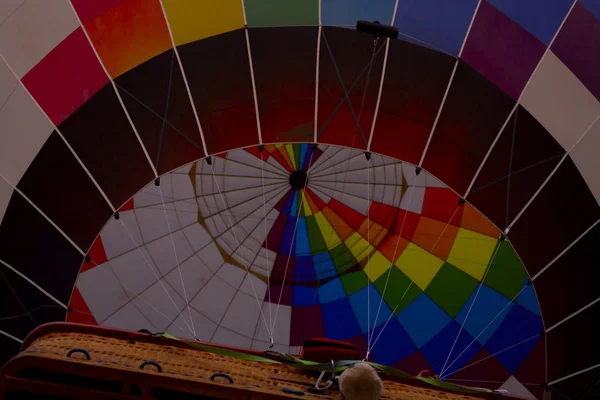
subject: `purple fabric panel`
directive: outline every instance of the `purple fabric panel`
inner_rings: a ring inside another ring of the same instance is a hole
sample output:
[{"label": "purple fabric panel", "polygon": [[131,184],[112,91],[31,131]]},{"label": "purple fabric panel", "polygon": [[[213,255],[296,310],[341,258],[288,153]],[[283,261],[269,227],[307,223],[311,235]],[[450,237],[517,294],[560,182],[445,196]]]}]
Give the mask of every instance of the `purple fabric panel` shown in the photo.
[{"label": "purple fabric panel", "polygon": [[600,23],[589,10],[580,4],[576,4],[553,44],[551,49],[559,58],[590,91],[600,101]]},{"label": "purple fabric panel", "polygon": [[462,56],[463,60],[516,100],[521,93],[526,83],[545,51],[545,46],[522,27],[484,0],[481,4],[466,43]]}]

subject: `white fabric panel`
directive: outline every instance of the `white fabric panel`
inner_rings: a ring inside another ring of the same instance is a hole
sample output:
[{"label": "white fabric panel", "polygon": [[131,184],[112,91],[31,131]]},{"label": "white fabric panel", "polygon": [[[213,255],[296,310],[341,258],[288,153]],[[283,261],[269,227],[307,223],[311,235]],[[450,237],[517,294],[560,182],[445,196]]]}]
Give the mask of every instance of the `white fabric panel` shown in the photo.
[{"label": "white fabric panel", "polygon": [[0,150],[0,171],[13,185],[17,185],[19,181],[53,130],[51,124],[21,85],[18,85],[0,110],[0,124],[2,128]]},{"label": "white fabric panel", "polygon": [[13,193],[13,190],[4,180],[0,179],[0,226]]},{"label": "white fabric panel", "polygon": [[[140,208],[152,205],[162,205],[162,200],[163,198],[165,203],[173,202],[173,192],[171,184],[172,174],[168,174],[160,177],[160,188],[154,184],[154,180],[150,183],[134,196],[134,203],[136,208]],[[161,197],[161,190],[162,192],[162,198]]]},{"label": "white fabric panel", "polygon": [[68,1],[62,0],[29,0],[6,18],[0,27],[0,51],[19,77],[23,77],[28,72],[52,50],[79,26],[77,19]]},{"label": "white fabric panel", "polygon": [[600,103],[578,79],[550,50],[543,59],[522,96],[522,104],[552,135],[567,151],[574,144],[585,131],[600,112]]},{"label": "white fabric panel", "polygon": [[[18,82],[11,71],[7,65],[4,61],[0,60],[0,108],[1,108],[17,86]],[[0,8],[2,3],[0,2]]]},{"label": "white fabric panel", "polygon": [[[174,206],[179,223],[180,227],[186,227],[192,224],[197,223],[198,219],[198,208],[197,204],[195,200],[182,200],[174,203],[171,205],[171,209],[174,204]],[[166,209],[170,206],[165,205]]]},{"label": "white fabric panel", "polygon": [[[400,208],[406,210],[419,214],[422,212],[422,209],[426,187],[418,187],[409,188],[402,199],[400,204]],[[412,193],[412,199],[411,196],[411,191]]]},{"label": "white fabric panel", "polygon": [[135,294],[139,294],[144,290],[157,281],[157,276],[159,272],[148,252],[144,247],[138,250],[136,249],[110,260],[109,263],[112,267],[115,274],[125,289]]},{"label": "white fabric panel", "polygon": [[[164,178],[169,177],[171,182],[172,188],[172,195],[175,200],[180,200],[194,198],[195,196],[194,190],[191,179],[188,175],[176,174],[171,174],[164,176]],[[163,196],[165,195],[165,191],[163,188]]]},{"label": "white fabric panel", "polygon": [[503,389],[508,391],[513,396],[517,396],[522,398],[531,399],[537,399],[522,383],[518,381],[518,379],[511,375],[508,379],[499,389]]},{"label": "white fabric panel", "polygon": [[246,270],[232,265],[226,262],[219,270],[217,273],[217,276],[237,290],[241,284],[246,274]]},{"label": "white fabric panel", "polygon": [[577,146],[572,151],[570,155],[589,187],[598,202],[600,203],[600,159],[598,156],[598,151],[600,148],[600,120],[598,120],[592,128]]},{"label": "white fabric panel", "polygon": [[13,13],[21,6],[25,3],[26,0],[2,0],[0,3],[0,25]]},{"label": "white fabric panel", "polygon": [[182,230],[189,242],[194,252],[196,252],[205,247],[212,239],[206,230],[198,222],[187,227]]},{"label": "white fabric panel", "polygon": [[262,281],[252,274],[246,274],[243,282],[239,289],[241,292],[245,293],[253,298],[257,297],[261,303],[264,298],[267,290],[267,285]]},{"label": "white fabric panel", "polygon": [[[244,336],[251,338],[253,336],[255,327],[259,318],[261,319],[259,306],[253,296],[249,296],[239,291],[234,298],[221,324],[221,326],[229,329]],[[259,324],[265,324],[261,320]]]},{"label": "white fabric panel", "polygon": [[185,298],[181,285],[181,279],[184,283],[188,302],[194,298],[212,277],[213,273],[198,256],[193,256],[181,264],[179,270],[175,269],[166,275],[164,279],[171,287],[175,288],[182,298]]},{"label": "white fabric panel", "polygon": [[102,325],[113,328],[126,330],[137,331],[141,329],[147,329],[153,331],[158,331],[157,327],[152,326],[151,322],[131,303],[128,304],[104,321]]},{"label": "white fabric panel", "polygon": [[108,263],[103,263],[80,274],[77,279],[77,287],[91,312],[99,323],[105,319],[119,308],[130,301],[130,297],[119,283],[113,271]]},{"label": "white fabric panel", "polygon": [[[279,305],[279,310],[277,311],[277,303],[270,304],[274,325],[273,336],[275,343],[286,345],[289,345],[290,332],[291,326],[291,306]],[[269,335],[263,323],[260,323],[255,339],[258,340],[268,342],[269,340]],[[265,302],[263,305],[263,310],[268,322],[269,308],[269,303]],[[277,314],[277,319],[275,320],[276,312]]]},{"label": "white fabric panel", "polygon": [[124,212],[120,212],[120,221],[112,218],[107,222],[100,235],[104,246],[106,255],[109,260],[119,255],[123,254],[136,248],[136,243],[138,246],[142,245],[143,241],[134,210],[129,210]]},{"label": "white fabric panel", "polygon": [[[205,316],[200,313],[191,306],[191,312],[197,339],[201,341],[210,341],[217,328],[217,325]],[[189,328],[184,321],[181,316],[178,316],[173,323],[168,329],[168,332],[176,337],[189,338],[193,338]],[[189,313],[187,308],[181,311],[186,321],[189,319]],[[188,320],[188,324],[191,325]]]},{"label": "white fabric panel", "polygon": [[213,321],[221,321],[226,311],[228,306],[236,293],[236,290],[218,277],[213,277],[193,300],[191,300],[191,305],[200,312],[205,315]]},{"label": "white fabric panel", "polygon": [[219,267],[223,264],[224,260],[215,243],[211,242],[196,254],[211,271],[216,272]]},{"label": "white fabric panel", "polygon": [[144,208],[140,208],[135,210],[138,222],[140,226],[143,239],[145,244],[158,238],[169,234],[169,226],[172,233],[180,228],[179,221],[172,205],[169,207],[165,206],[169,224],[167,224],[167,219],[165,216],[165,211],[162,206],[152,206]]},{"label": "white fabric panel", "polygon": [[[171,235],[164,236],[150,243],[146,244],[146,248],[151,255],[155,265],[159,268],[161,276],[171,271],[172,269],[177,267],[177,263],[180,264],[189,258],[194,252],[182,231],[177,231],[172,234],[172,241],[171,239]],[[173,249],[173,242],[175,247],[175,252]]]},{"label": "white fabric panel", "polygon": [[227,329],[223,327],[219,327],[214,336],[212,343],[242,348],[250,348],[252,341],[250,338],[242,336]]},{"label": "white fabric panel", "polygon": [[[183,310],[186,306],[185,302],[172,287],[163,281],[162,284],[157,282],[137,297],[132,300],[137,309],[148,319],[157,330],[161,332],[165,331],[172,321],[179,314],[179,310]],[[189,315],[183,315],[190,325]]]},{"label": "white fabric panel", "polygon": [[[416,170],[415,166],[407,163],[401,163],[403,175],[406,179],[408,184],[411,185],[423,186],[427,186],[427,175],[428,175],[425,171],[421,171],[421,172],[417,177]],[[398,184],[402,183],[401,179],[401,175],[398,175]]]},{"label": "white fabric panel", "polygon": [[447,188],[447,185],[446,185],[438,179],[429,173],[422,172],[422,174],[424,173],[426,177],[426,183],[427,187]]}]

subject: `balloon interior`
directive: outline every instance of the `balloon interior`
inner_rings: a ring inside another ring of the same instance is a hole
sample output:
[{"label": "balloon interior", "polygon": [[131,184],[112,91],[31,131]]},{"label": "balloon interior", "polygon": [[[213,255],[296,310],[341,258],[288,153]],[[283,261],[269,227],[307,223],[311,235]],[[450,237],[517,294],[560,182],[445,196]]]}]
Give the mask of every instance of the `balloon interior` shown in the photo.
[{"label": "balloon interior", "polygon": [[[596,255],[600,238],[600,50],[600,1],[400,0],[221,0],[214,2],[191,0],[5,0],[0,7],[0,398],[174,398],[273,399],[285,398],[494,399],[600,399],[599,299]],[[367,394],[352,389],[359,380],[373,389]]]}]

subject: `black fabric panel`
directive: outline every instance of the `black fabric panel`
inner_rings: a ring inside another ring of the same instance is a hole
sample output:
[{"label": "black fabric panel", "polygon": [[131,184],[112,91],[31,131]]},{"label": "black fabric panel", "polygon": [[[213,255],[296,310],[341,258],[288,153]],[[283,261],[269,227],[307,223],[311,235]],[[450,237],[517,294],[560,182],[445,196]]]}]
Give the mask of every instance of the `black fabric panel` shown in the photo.
[{"label": "black fabric panel", "polygon": [[597,259],[600,242],[600,224],[598,224],[536,279],[535,286],[546,326],[551,326],[600,297],[600,270]]},{"label": "black fabric panel", "polygon": [[[369,64],[373,55],[374,44],[372,35],[344,28],[330,27],[323,27],[320,52],[318,120],[319,142],[328,143],[359,148],[366,148],[372,124],[382,71],[383,62],[385,51],[385,40],[379,39],[369,76]],[[344,87],[348,93],[352,109],[345,100]],[[360,118],[360,124],[364,138],[357,126],[357,118]],[[336,70],[336,65],[341,77],[342,83]],[[341,107],[336,111],[337,106],[343,101]]]},{"label": "black fabric panel", "polygon": [[19,353],[20,349],[20,344],[17,342],[0,334],[0,370],[3,365],[7,362],[15,355]]},{"label": "black fabric panel", "polygon": [[548,381],[551,382],[590,367],[597,365],[600,358],[600,341],[597,340],[600,335],[600,325],[597,320],[600,315],[600,302],[596,304],[570,319],[561,325],[547,333],[548,355]]},{"label": "black fabric panel", "polygon": [[181,58],[203,130],[208,152],[213,154],[236,148],[259,143],[254,104],[254,100],[245,34],[244,30],[240,29],[177,47]]},{"label": "black fabric panel", "polygon": [[461,62],[457,68],[453,81],[423,163],[423,167],[460,194],[464,194],[482,161],[515,103],[513,99],[469,66]]},{"label": "black fabric panel", "polygon": [[531,276],[533,276],[568,246],[595,221],[600,218],[600,208],[584,180],[571,159],[568,156],[550,180],[508,233],[509,238]]},{"label": "black fabric panel", "polygon": [[399,40],[391,40],[389,50],[384,83],[376,125],[372,141],[372,150],[392,157],[416,164],[420,161],[421,156],[442,100],[455,62],[454,58],[426,48]]},{"label": "black fabric panel", "polygon": [[476,180],[468,200],[501,229],[505,229],[536,191],[560,160],[565,151],[562,147],[528,111],[519,106],[506,126]]},{"label": "black fabric panel", "polygon": [[64,136],[110,199],[113,205],[117,208],[154,178],[151,168],[118,100],[112,85],[106,85],[66,120],[59,127]]},{"label": "black fabric panel", "polygon": [[314,113],[317,43],[318,27],[290,27],[288,28],[254,28],[249,31],[263,142],[313,141],[314,131]]},{"label": "black fabric panel", "polygon": [[[0,329],[22,340],[24,339],[31,330],[40,325],[48,322],[57,321],[64,321],[66,316],[66,310],[44,294],[24,279],[5,266],[0,264],[0,296],[1,300],[0,315]],[[35,278],[29,278],[39,284]]]},{"label": "black fabric panel", "polygon": [[[11,198],[0,228],[0,258],[33,281],[65,304],[68,303],[83,257],[59,232],[20,195],[16,194]],[[37,298],[35,294],[37,290],[24,280],[22,285],[14,288],[22,299],[32,299],[32,304],[26,303],[28,310],[38,305],[33,299]],[[3,300],[0,308],[8,307],[8,303]]]},{"label": "black fabric panel", "polygon": [[20,181],[17,187],[56,224],[84,251],[90,247],[95,237],[111,215],[112,211],[94,184],[57,133],[53,132],[35,158]]},{"label": "black fabric panel", "polygon": [[572,400],[595,400],[600,399],[600,366],[598,368],[568,379],[551,386],[548,390],[553,393],[552,395],[552,399],[562,400],[567,396]]},{"label": "black fabric panel", "polygon": [[[195,160],[204,156],[201,138],[185,86],[181,71],[173,50],[168,50],[131,70],[115,79],[117,85],[130,115],[159,174],[163,174],[180,166]],[[167,123],[162,123],[165,116]]]}]

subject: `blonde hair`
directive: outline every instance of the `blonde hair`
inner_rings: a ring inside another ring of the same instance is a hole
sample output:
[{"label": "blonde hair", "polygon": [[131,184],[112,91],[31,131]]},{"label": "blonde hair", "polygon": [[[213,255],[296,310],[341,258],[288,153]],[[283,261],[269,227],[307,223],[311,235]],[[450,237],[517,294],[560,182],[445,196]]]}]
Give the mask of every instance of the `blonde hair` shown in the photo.
[{"label": "blonde hair", "polygon": [[353,366],[345,370],[340,376],[338,384],[341,392],[346,400],[379,400],[383,392],[383,384],[375,369],[366,363],[358,363]]}]

